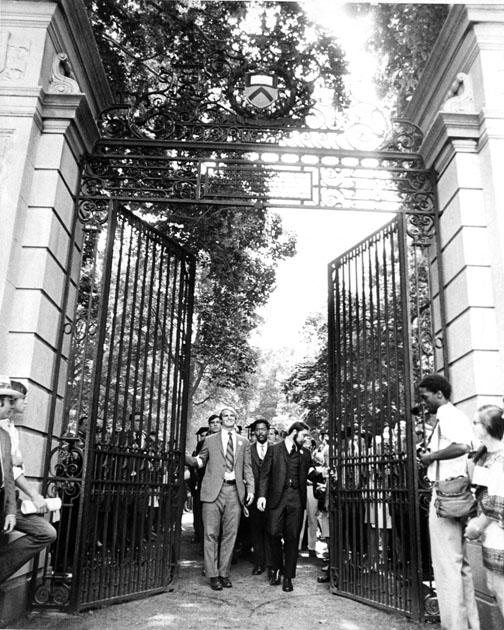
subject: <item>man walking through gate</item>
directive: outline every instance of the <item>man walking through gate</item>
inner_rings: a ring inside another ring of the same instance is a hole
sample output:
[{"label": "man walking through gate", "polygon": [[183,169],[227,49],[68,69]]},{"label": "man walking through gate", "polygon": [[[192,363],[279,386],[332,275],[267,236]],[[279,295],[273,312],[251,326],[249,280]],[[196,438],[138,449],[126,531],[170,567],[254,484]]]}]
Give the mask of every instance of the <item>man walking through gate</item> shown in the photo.
[{"label": "man walking through gate", "polygon": [[[269,535],[267,527],[267,511],[260,511],[256,505],[252,504],[250,510],[250,526],[252,539],[254,558],[254,567],[252,573],[254,575],[259,575],[263,573],[267,566],[271,578],[272,567]],[[260,418],[252,423],[249,428],[255,433],[256,441],[251,447],[251,457],[255,488],[259,487],[260,474],[264,459],[270,446],[268,443],[268,435],[270,426],[267,420]]]},{"label": "man walking through gate", "polygon": [[431,546],[432,562],[441,618],[441,626],[443,630],[476,630],[480,628],[471,571],[467,557],[466,546],[463,539],[464,525],[459,519],[438,517],[435,510],[436,488],[435,481],[467,475],[467,454],[471,448],[473,434],[470,420],[450,402],[452,387],[442,375],[432,374],[425,377],[419,385],[419,394],[430,414],[436,414],[436,422],[430,443],[431,451],[420,456],[422,463],[428,467],[428,477],[434,483],[429,514],[429,531]]},{"label": "man walking through gate", "polygon": [[302,446],[310,428],[304,422],[294,422],[290,427],[284,440],[269,447],[261,468],[257,505],[260,512],[269,509],[268,523],[271,540],[271,548],[273,571],[270,577],[270,585],[280,584],[280,574],[284,573],[282,590],[289,592],[293,590],[292,579],[295,577],[298,551],[298,541],[303,513],[306,505],[307,478],[311,462],[310,452]]},{"label": "man walking through gate", "polygon": [[[236,414],[233,409],[225,408],[220,413],[222,424],[221,432],[206,437],[199,455],[194,458],[186,454],[186,464],[206,468],[201,487],[200,495],[203,507],[205,575],[210,578],[210,585],[213,590],[222,590],[223,587],[230,588],[232,584],[229,577],[232,554],[240,521],[241,505],[251,505],[254,498],[254,480],[251,465],[251,458],[249,440],[235,432]],[[219,537],[222,529],[222,534],[219,555]]]}]

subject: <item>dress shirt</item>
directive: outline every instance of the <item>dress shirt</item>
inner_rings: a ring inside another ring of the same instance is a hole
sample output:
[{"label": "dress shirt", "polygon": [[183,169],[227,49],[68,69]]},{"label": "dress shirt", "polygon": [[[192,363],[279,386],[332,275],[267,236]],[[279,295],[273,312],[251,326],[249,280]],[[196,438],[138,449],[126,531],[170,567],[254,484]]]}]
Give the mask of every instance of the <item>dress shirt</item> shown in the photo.
[{"label": "dress shirt", "polygon": [[[233,444],[233,448],[235,459],[236,459],[237,438],[237,434],[234,428],[230,429],[223,428],[220,432],[224,456],[226,452],[229,436],[230,431],[232,435]],[[224,474],[224,479],[228,481],[236,480],[235,470],[228,472],[227,470]],[[203,468],[203,463],[202,459],[198,456],[196,456],[195,459],[199,468]]]},{"label": "dress shirt", "polygon": [[[432,452],[444,449],[453,443],[463,444],[467,445],[468,452],[472,444],[473,434],[471,422],[465,414],[457,409],[452,403],[448,402],[438,408],[437,413],[437,418],[438,422],[432,439],[430,444]],[[428,478],[432,481],[448,479],[459,476],[463,476],[467,474],[467,455],[465,454],[460,456],[446,460],[435,460],[428,466]]]},{"label": "dress shirt", "polygon": [[292,450],[292,446],[295,446],[297,450],[299,450],[298,447],[294,441],[290,436],[286,436],[284,441],[288,454],[290,454]]},{"label": "dress shirt", "polygon": [[17,428],[11,419],[2,419],[0,422],[0,427],[4,429],[9,435],[11,443],[11,447],[12,469],[14,480],[16,480],[25,473],[23,459],[19,446],[19,433]]},{"label": "dress shirt", "polygon": [[[234,455],[236,458],[237,436],[235,429],[231,429],[221,428],[221,437],[223,450],[224,454],[226,453],[229,437],[230,432],[232,437],[233,443],[233,449]],[[224,474],[224,479],[227,481],[236,480],[235,470],[231,471],[226,471]]]},{"label": "dress shirt", "polygon": [[261,460],[263,460],[266,454],[268,447],[268,443],[267,441],[263,444],[258,443],[260,442],[256,442],[256,446],[258,455]]}]

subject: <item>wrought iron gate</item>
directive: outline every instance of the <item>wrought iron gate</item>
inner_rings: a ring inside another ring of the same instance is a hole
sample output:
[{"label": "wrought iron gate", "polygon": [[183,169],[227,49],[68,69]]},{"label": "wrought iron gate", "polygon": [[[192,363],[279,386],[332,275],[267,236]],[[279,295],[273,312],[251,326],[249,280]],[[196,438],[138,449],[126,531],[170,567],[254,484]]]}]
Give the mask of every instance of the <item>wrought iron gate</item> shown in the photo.
[{"label": "wrought iron gate", "polygon": [[66,431],[48,453],[47,493],[61,496],[63,503],[57,541],[45,561],[44,578],[34,597],[39,604],[56,604],[76,610],[168,589],[174,578],[177,566],[183,493],[183,455],[185,443],[190,341],[195,266],[193,256],[114,201],[104,208],[81,206],[77,223],[78,235],[82,229],[81,273],[76,292],[76,314],[65,330],[72,335],[65,401]]},{"label": "wrought iron gate", "polygon": [[[204,18],[197,30],[202,37],[203,65],[195,68],[191,54],[167,61],[164,49],[142,60],[119,45],[120,53],[153,74],[153,85],[98,115],[99,141],[83,162],[74,237],[77,251],[71,250],[66,268],[71,270],[73,258],[82,262],[78,287],[68,278],[66,295],[77,304],[77,315],[62,315],[59,360],[55,369],[45,488],[61,495],[63,504],[58,540],[45,561],[44,582],[36,593],[36,601],[79,609],[163,590],[172,582],[176,568],[181,506],[182,462],[185,434],[194,261],[188,253],[141,221],[133,212],[164,213],[167,223],[177,226],[184,217],[196,222],[208,214],[241,209],[290,208],[408,213],[339,259],[331,266],[331,456],[336,475],[331,497],[333,585],[335,591],[414,615],[421,615],[419,549],[406,545],[420,532],[410,413],[412,378],[433,366],[427,250],[434,229],[435,199],[433,181],[419,153],[422,131],[409,121],[390,118],[378,107],[362,104],[349,113],[342,128],[328,127],[317,110],[314,86],[326,76],[310,66],[309,78],[300,70],[296,38],[280,49],[269,35],[253,35],[245,47],[227,49],[206,29]],[[389,516],[398,542],[387,557],[384,544],[368,542],[367,534]],[[246,97],[248,85],[271,80],[270,105],[262,108]],[[72,420],[62,439],[56,437],[61,415]],[[59,390],[66,370],[68,383],[65,395]]]},{"label": "wrought iron gate", "polygon": [[330,497],[331,527],[330,548],[332,589],[335,593],[421,619],[434,612],[427,525],[428,490],[416,469],[416,448],[425,433],[425,426],[412,410],[414,385],[424,374],[433,370],[435,347],[432,330],[431,267],[435,218],[402,213],[371,236],[339,257],[329,265],[329,336],[331,468],[333,472]]}]

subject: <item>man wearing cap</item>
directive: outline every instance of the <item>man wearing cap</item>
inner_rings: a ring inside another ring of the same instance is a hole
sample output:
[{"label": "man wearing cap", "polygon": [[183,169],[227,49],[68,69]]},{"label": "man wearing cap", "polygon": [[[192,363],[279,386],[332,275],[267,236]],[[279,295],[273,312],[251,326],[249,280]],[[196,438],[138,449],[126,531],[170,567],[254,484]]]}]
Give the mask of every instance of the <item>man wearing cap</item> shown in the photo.
[{"label": "man wearing cap", "polygon": [[283,441],[269,446],[261,468],[257,505],[259,512],[269,508],[268,527],[270,536],[273,571],[270,577],[270,585],[280,584],[280,574],[283,574],[282,591],[289,592],[293,590],[292,580],[295,576],[298,552],[298,541],[303,514],[306,504],[308,472],[311,466],[311,454],[303,445],[306,437],[310,434],[308,425],[298,420],[290,426]]},{"label": "man wearing cap", "polygon": [[[272,568],[269,535],[267,529],[267,511],[260,511],[254,503],[250,508],[250,525],[254,555],[254,567],[252,571],[252,575],[259,575],[263,573],[267,567],[271,578],[273,570]],[[261,468],[265,457],[269,447],[268,442],[268,435],[270,427],[269,422],[263,418],[257,418],[248,428],[255,433],[256,442],[251,447],[251,460],[255,486],[258,489],[259,483]]]},{"label": "man wearing cap", "polygon": [[[205,575],[210,579],[210,585],[213,590],[232,587],[229,575],[233,550],[240,520],[241,506],[251,504],[254,497],[254,480],[252,471],[249,441],[235,432],[236,412],[230,408],[224,408],[219,415],[223,425],[220,432],[206,437],[198,457],[186,456],[186,464],[200,467],[207,466],[201,488],[201,499],[203,507]],[[219,537],[221,533],[220,554],[219,553]]]},{"label": "man wearing cap", "polygon": [[[4,431],[0,429],[0,523],[2,527],[2,533],[7,534],[14,530],[16,523],[16,502],[14,481],[12,468],[10,436]],[[16,560],[16,550],[12,553],[14,544],[0,546],[0,585],[28,559],[23,557],[20,565]],[[0,375],[0,420],[8,418],[11,412],[14,400],[20,397],[20,393],[12,389],[9,377]]]}]

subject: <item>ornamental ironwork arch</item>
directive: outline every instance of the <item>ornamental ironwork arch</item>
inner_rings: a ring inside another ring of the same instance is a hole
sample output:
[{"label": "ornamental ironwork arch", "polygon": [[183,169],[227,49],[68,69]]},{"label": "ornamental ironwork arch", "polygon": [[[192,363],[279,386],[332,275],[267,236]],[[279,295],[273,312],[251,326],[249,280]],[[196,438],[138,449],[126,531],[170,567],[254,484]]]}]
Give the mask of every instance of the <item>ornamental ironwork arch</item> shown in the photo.
[{"label": "ornamental ironwork arch", "polygon": [[[92,154],[85,161],[79,202],[82,213],[106,207],[111,197],[134,207],[152,208],[160,204],[176,212],[188,205],[285,208],[367,210],[433,216],[435,207],[433,183],[419,153],[422,137],[421,129],[407,120],[390,117],[374,103],[359,103],[338,115],[318,97],[321,86],[335,85],[334,69],[317,58],[306,68],[296,42],[289,37],[280,43],[267,33],[267,12],[264,8],[260,33],[242,33],[240,45],[228,46],[205,31],[203,23],[195,27],[203,45],[196,61],[181,53],[168,61],[164,52],[140,58],[114,40],[107,38],[132,71],[139,70],[151,78],[150,88],[122,95],[128,104],[114,107],[102,113],[98,120],[101,136]],[[430,233],[430,221],[426,218],[419,223]],[[191,50],[190,42],[181,40],[182,50]]]},{"label": "ornamental ironwork arch", "polygon": [[376,106],[361,104],[349,113],[349,121],[344,129],[311,128],[307,125],[285,128],[253,122],[246,124],[233,119],[218,124],[194,120],[174,120],[162,109],[154,108],[140,116],[137,110],[116,108],[103,113],[100,119],[101,138],[84,165],[79,203],[83,213],[106,207],[111,198],[137,206],[153,207],[159,204],[174,209],[189,205],[251,207],[264,204],[271,208],[335,209],[364,211],[399,212],[424,216],[415,222],[415,229],[430,232],[434,222],[428,219],[436,212],[432,174],[425,169],[419,150],[423,135],[418,127],[402,119],[387,120],[386,115]]}]

